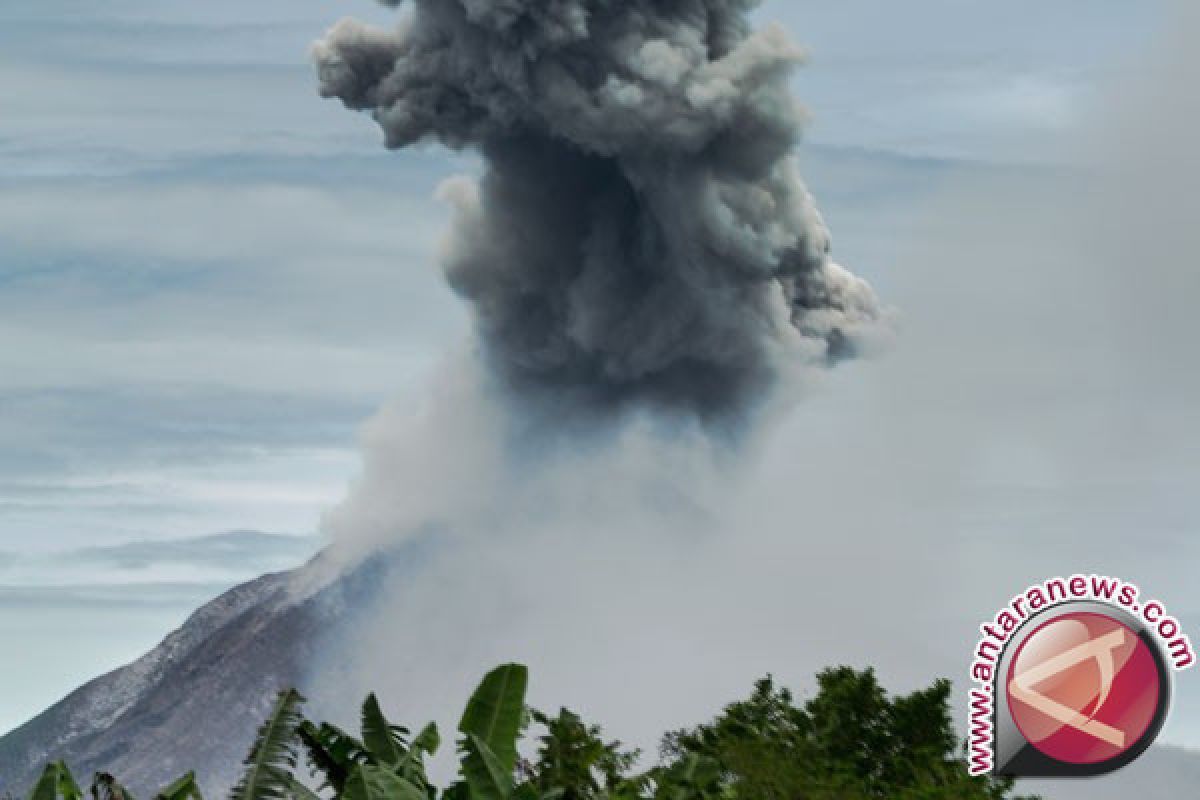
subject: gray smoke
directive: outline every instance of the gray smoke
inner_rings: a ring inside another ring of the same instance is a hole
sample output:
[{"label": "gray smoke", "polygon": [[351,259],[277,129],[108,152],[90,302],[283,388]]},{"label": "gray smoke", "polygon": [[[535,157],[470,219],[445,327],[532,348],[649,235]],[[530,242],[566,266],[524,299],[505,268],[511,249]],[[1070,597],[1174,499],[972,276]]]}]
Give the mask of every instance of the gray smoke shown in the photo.
[{"label": "gray smoke", "polygon": [[472,305],[481,348],[497,375],[512,389],[563,389],[588,407],[606,408],[632,400],[709,414],[735,410],[786,373],[852,356],[880,328],[883,315],[869,286],[830,260],[830,236],[799,175],[793,155],[803,114],[789,92],[788,77],[803,54],[779,27],[751,31],[747,18],[753,0],[418,0],[397,30],[381,30],[350,19],[339,22],[314,49],[322,94],[374,115],[392,149],[427,141],[480,152],[486,168],[481,180],[448,180],[441,193],[456,207],[456,220],[445,246],[443,263],[449,282]]}]

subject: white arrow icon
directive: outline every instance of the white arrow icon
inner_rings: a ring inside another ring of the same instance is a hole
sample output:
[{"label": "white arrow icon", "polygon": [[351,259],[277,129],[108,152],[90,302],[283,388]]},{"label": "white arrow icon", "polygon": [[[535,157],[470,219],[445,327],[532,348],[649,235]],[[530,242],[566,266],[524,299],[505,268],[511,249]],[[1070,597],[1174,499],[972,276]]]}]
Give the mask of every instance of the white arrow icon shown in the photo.
[{"label": "white arrow icon", "polygon": [[[1125,747],[1125,733],[1094,719],[1106,701],[1111,691],[1116,671],[1113,652],[1126,643],[1126,631],[1121,627],[1105,636],[1083,643],[1014,676],[1009,685],[1010,694],[1026,704],[1065,725],[1119,748]],[[1034,690],[1039,683],[1089,659],[1096,661],[1101,673],[1101,690],[1090,718]]]}]

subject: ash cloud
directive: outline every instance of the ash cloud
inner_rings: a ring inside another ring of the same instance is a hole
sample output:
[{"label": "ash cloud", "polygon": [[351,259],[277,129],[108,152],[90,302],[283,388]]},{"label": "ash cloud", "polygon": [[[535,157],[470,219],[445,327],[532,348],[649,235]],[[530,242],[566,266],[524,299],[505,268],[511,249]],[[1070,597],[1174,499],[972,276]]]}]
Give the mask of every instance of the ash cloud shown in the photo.
[{"label": "ash cloud", "polygon": [[793,154],[804,116],[788,89],[788,76],[804,55],[780,28],[750,29],[750,0],[605,1],[595,0],[417,0],[394,31],[343,19],[314,48],[322,94],[374,115],[391,149],[428,141],[481,153],[485,167],[481,180],[451,179],[440,192],[456,211],[441,257],[449,283],[473,308],[481,351],[505,385],[524,394],[541,389],[564,390],[584,407],[609,408],[633,401],[708,415],[737,409],[793,370],[826,365],[855,354],[883,328],[884,315],[870,287],[831,259],[829,233],[798,173]]},{"label": "ash cloud", "polygon": [[[863,203],[906,233],[890,246],[898,265],[893,293],[906,312],[905,344],[875,369],[842,371],[808,397],[802,413],[782,414],[752,448],[727,454],[723,442],[688,414],[631,415],[635,422],[554,448],[537,435],[527,459],[513,459],[512,410],[495,403],[481,376],[455,359],[420,414],[410,396],[383,411],[366,430],[364,475],[325,526],[339,545],[378,549],[417,535],[431,521],[447,532],[413,572],[391,582],[387,595],[345,642],[322,649],[355,655],[350,673],[329,669],[320,699],[330,711],[353,708],[369,688],[397,707],[396,718],[421,720],[455,709],[488,665],[517,658],[534,669],[534,705],[567,703],[623,740],[653,749],[658,732],[706,718],[768,671],[794,687],[828,664],[875,665],[888,686],[907,691],[938,675],[957,676],[978,621],[1014,590],[1042,576],[1079,570],[1080,542],[1101,543],[1110,561],[1169,598],[1196,594],[1177,565],[1196,559],[1197,371],[1180,367],[1194,362],[1196,272],[1186,255],[1200,250],[1200,228],[1187,222],[1200,163],[1192,157],[1195,101],[1186,77],[1195,73],[1194,12],[1170,63],[1147,76],[1147,86],[1113,95],[1109,115],[1054,143],[1085,160],[1086,172],[944,165],[946,181],[918,180],[922,193],[881,192]],[[847,166],[846,180],[865,169],[884,187],[912,183],[916,164],[875,155]],[[1200,709],[1200,701],[1181,692],[1177,708]],[[655,389],[645,384],[622,387],[628,397]]]}]

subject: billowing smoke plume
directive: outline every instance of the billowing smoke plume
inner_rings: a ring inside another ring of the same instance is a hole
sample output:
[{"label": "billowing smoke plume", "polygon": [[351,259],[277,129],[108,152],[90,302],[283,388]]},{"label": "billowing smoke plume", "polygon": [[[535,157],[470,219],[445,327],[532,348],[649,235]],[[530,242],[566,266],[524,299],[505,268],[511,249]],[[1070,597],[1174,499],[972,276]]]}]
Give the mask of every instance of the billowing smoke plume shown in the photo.
[{"label": "billowing smoke plume", "polygon": [[[979,620],[1031,580],[1079,570],[1080,542],[1100,543],[1115,565],[1169,597],[1197,598],[1188,576],[1158,543],[1193,563],[1200,555],[1194,486],[1200,481],[1200,372],[1195,365],[1200,229],[1192,223],[1200,162],[1194,158],[1200,10],[1191,2],[1173,60],[1148,76],[1145,90],[1113,96],[1110,113],[1057,144],[1103,168],[1102,173],[956,165],[935,195],[921,179],[911,193],[875,192],[853,200],[907,233],[887,242],[897,264],[891,290],[907,317],[904,346],[869,370],[845,371],[806,398],[803,413],[781,414],[752,448],[732,448],[689,414],[633,414],[552,448],[543,436],[511,437],[512,409],[496,402],[475,361],[452,360],[421,413],[420,397],[403,396],[366,428],[364,476],[326,525],[336,541],[367,547],[410,541],[386,596],[348,639],[320,650],[353,663],[329,667],[318,698],[331,717],[374,689],[402,720],[454,713],[485,668],[510,659],[530,664],[534,706],[568,705],[652,754],[660,731],[703,721],[769,671],[794,687],[828,664],[875,665],[889,686],[910,690],[938,675],[958,677]],[[677,0],[610,0],[579,27],[477,1],[445,0],[420,9],[405,34],[376,33],[344,23],[321,50],[327,87],[376,112],[397,145],[428,135],[453,144],[481,143],[489,173],[448,254],[452,275],[476,305],[491,354],[505,373],[629,397],[698,404],[703,374],[732,380],[741,394],[784,364],[828,359],[867,330],[875,316],[867,291],[824,261],[825,236],[786,160],[796,121],[782,82],[793,54],[775,35],[749,36],[724,12]],[[875,154],[828,165],[833,178],[870,174],[881,185],[913,185],[914,164]],[[534,359],[520,334],[530,329],[564,344],[560,361]],[[628,207],[610,214],[600,183],[560,165],[588,165]],[[519,296],[561,317],[509,316]],[[605,242],[623,245],[640,260],[597,261]],[[627,225],[637,237],[604,239],[605,226]],[[704,323],[671,340],[681,318]],[[653,261],[646,254],[656,241],[671,258]],[[1200,709],[1182,687],[1177,708]],[[737,89],[708,105],[723,80]],[[727,286],[762,290],[755,302]],[[643,351],[620,337],[636,329]]]},{"label": "billowing smoke plume", "polygon": [[830,259],[830,236],[797,172],[793,156],[803,114],[789,93],[788,76],[803,54],[778,27],[752,32],[745,17],[754,0],[419,0],[397,31],[383,31],[349,19],[339,23],[315,49],[322,94],[374,114],[391,149],[429,140],[481,152],[486,166],[482,181],[450,180],[441,192],[458,210],[443,256],[449,283],[472,304],[481,346],[497,373],[513,388],[563,388],[585,403],[605,407],[633,400],[708,413],[730,410],[795,366],[829,363],[853,354],[881,319],[872,289]]}]

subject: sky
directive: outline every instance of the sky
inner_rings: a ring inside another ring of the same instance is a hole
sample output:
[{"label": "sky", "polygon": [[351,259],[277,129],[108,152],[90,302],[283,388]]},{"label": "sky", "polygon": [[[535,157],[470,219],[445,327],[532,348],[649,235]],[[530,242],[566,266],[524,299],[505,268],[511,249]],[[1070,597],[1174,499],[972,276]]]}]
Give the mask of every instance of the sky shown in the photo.
[{"label": "sky", "polygon": [[[321,516],[337,503],[359,468],[359,428],[383,403],[411,403],[468,326],[465,311],[441,282],[433,257],[448,211],[431,198],[442,177],[476,168],[471,159],[433,149],[387,153],[370,121],[317,98],[306,48],[332,23],[346,14],[386,23],[391,13],[363,0],[215,0],[204,4],[119,0],[99,4],[46,0],[35,4],[0,1],[0,639],[22,657],[1,659],[0,731],[19,723],[88,678],[126,662],[150,647],[201,602],[237,581],[297,564],[320,547]],[[780,2],[766,3],[758,17],[783,23],[812,53],[794,86],[813,117],[800,161],[832,231],[838,257],[903,307],[914,282],[890,269],[952,185],[970,180],[1042,180],[1075,167],[1074,131],[1131,66],[1149,60],[1165,33],[1163,6],[1107,0],[848,2]],[[1053,467],[1016,437],[991,445],[985,462],[1001,473],[1018,463],[1029,480],[1019,505],[999,491],[975,507],[974,536],[1003,527],[1045,487]],[[1146,497],[1157,498],[1166,530],[1184,529],[1191,518],[1169,481],[1147,479]],[[828,399],[813,412],[832,430],[857,418]]]}]

